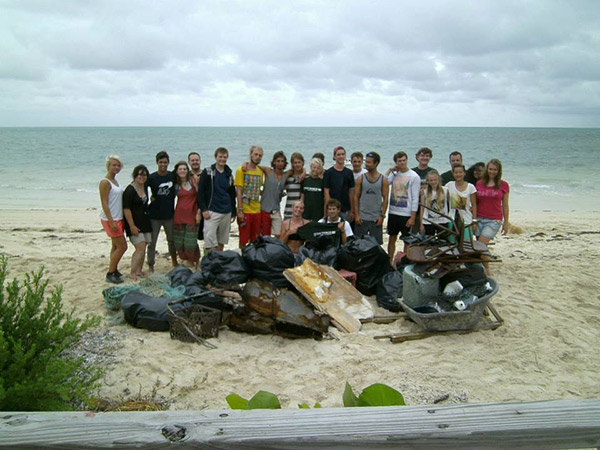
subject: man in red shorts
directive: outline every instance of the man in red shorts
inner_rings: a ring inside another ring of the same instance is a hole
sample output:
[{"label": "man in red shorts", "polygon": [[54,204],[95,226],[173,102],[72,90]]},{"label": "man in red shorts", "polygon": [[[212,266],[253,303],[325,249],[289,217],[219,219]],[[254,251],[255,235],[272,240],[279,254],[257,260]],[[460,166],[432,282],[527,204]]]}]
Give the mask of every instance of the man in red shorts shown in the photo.
[{"label": "man in red shorts", "polygon": [[263,157],[263,148],[259,146],[252,146],[250,149],[250,160],[245,171],[240,166],[236,171],[234,183],[236,187],[237,205],[237,218],[239,229],[239,246],[242,250],[249,242],[256,240],[260,232],[261,216],[260,192],[263,184],[264,176],[262,170],[258,167]]}]

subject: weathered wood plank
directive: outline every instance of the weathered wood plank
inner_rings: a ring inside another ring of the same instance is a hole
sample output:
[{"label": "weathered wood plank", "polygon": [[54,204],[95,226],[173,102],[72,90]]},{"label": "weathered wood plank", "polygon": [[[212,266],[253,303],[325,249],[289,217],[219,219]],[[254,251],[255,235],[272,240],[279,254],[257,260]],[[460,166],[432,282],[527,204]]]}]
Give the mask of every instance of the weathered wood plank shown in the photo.
[{"label": "weathered wood plank", "polygon": [[586,448],[600,446],[600,400],[561,400],[544,402],[475,404],[444,406],[424,406],[298,410],[208,411],[141,412],[137,413],[3,413],[0,417],[0,448],[150,448],[165,448],[175,445],[179,448],[213,448],[217,449],[248,448],[278,449],[319,448],[349,448],[470,449],[535,449]]}]

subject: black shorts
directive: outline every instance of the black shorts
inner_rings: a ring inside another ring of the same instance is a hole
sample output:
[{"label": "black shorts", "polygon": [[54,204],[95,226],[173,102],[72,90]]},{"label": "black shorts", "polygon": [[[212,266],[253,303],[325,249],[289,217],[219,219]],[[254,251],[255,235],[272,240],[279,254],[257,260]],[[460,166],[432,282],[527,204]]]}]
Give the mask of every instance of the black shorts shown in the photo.
[{"label": "black shorts", "polygon": [[406,225],[410,217],[405,216],[401,216],[393,214],[389,214],[388,218],[387,229],[387,234],[391,236],[397,236],[400,234],[403,236],[407,236],[410,232],[410,228]]}]

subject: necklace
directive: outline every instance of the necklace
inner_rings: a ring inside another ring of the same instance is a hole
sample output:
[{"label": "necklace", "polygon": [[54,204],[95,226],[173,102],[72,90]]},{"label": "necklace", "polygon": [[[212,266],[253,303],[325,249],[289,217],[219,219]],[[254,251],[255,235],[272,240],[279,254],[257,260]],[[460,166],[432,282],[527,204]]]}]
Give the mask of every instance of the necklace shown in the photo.
[{"label": "necklace", "polygon": [[[294,224],[294,220],[293,222],[294,217],[292,215],[292,218],[290,220],[290,229]],[[301,217],[300,220],[300,224],[298,226],[303,226],[304,222],[304,221]],[[297,228],[299,227],[295,227]]]}]

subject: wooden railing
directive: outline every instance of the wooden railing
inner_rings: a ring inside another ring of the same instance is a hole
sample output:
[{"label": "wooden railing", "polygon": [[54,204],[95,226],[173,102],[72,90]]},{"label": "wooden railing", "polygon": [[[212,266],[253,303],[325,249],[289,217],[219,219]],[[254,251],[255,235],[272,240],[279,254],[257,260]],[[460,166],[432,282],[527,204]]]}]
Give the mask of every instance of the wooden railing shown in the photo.
[{"label": "wooden railing", "polygon": [[542,402],[473,404],[442,406],[427,406],[262,410],[242,411],[229,410],[101,413],[81,412],[0,412],[0,448],[146,448],[207,448],[224,449],[257,448],[267,449],[358,448],[453,449],[531,449],[596,448],[600,446],[600,400],[560,400]]}]

